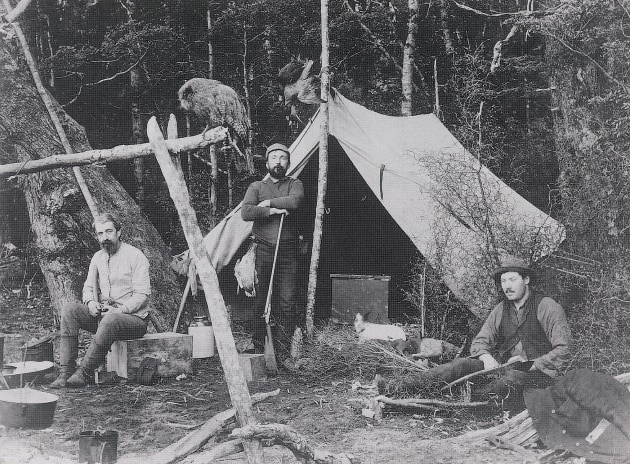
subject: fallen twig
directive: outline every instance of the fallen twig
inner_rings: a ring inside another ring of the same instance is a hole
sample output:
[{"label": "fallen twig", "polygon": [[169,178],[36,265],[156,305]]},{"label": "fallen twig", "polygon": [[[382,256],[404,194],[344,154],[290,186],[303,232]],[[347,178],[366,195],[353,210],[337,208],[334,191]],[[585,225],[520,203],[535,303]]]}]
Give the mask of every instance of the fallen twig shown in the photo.
[{"label": "fallen twig", "polygon": [[198,424],[191,425],[189,424],[182,424],[170,422],[166,422],[166,425],[177,428],[181,428],[187,430],[192,430],[198,428],[202,425],[204,425],[202,423]]},{"label": "fallen twig", "polygon": [[352,455],[347,453],[334,454],[327,451],[315,448],[309,443],[307,439],[292,428],[282,424],[269,424],[265,425],[249,425],[245,427],[235,429],[231,434],[232,437],[244,439],[267,439],[272,440],[275,444],[279,444],[284,446],[291,450],[298,460],[318,464],[359,464],[360,460]]},{"label": "fallen twig", "polygon": [[405,399],[392,399],[383,395],[375,397],[375,400],[390,405],[395,406],[416,408],[432,410],[432,411],[441,408],[475,408],[488,405],[488,401],[468,402],[454,402],[432,399],[411,398]]},{"label": "fallen twig", "polygon": [[489,436],[485,439],[498,448],[511,450],[516,452],[526,454],[530,452],[522,446],[515,444],[509,442],[497,436]]}]

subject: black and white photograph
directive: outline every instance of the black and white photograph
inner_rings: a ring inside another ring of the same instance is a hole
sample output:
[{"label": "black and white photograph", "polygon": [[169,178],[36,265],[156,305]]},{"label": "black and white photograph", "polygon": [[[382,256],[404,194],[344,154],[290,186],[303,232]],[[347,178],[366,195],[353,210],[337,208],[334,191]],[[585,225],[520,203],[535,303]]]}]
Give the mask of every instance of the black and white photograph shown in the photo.
[{"label": "black and white photograph", "polygon": [[0,0],[0,464],[385,464],[392,463],[555,464],[630,464],[630,0],[63,0]]}]

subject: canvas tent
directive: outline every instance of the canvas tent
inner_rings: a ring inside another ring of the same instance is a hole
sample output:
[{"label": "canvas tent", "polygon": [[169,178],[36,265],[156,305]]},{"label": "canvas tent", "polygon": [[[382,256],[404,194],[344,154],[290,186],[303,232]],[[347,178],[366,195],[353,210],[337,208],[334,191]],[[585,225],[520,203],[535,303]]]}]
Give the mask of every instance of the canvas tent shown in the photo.
[{"label": "canvas tent", "polygon": [[[337,94],[329,102],[329,131],[339,146],[387,213],[432,266],[440,272],[446,284],[459,299],[467,302],[467,286],[480,263],[480,253],[488,244],[514,252],[515,243],[539,256],[545,255],[556,249],[564,238],[563,226],[519,195],[478,162],[433,114],[404,117],[394,117],[378,114]],[[252,223],[243,221],[238,206],[203,239],[211,261],[218,272],[230,262],[250,234]],[[299,176],[317,153],[320,135],[321,117],[319,111],[291,146],[291,166],[289,175]]]}]

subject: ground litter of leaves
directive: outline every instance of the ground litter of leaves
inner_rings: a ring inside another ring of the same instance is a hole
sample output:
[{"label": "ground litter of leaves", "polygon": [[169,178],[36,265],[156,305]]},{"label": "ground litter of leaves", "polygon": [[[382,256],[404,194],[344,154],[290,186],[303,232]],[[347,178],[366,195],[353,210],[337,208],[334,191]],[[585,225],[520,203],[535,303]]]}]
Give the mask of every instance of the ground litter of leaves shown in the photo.
[{"label": "ground litter of leaves", "polygon": [[[434,414],[413,413],[408,411],[389,411],[380,423],[362,416],[363,399],[370,397],[357,383],[366,384],[370,379],[328,379],[320,381],[301,378],[298,374],[281,371],[277,377],[251,382],[249,386],[251,393],[280,390],[280,394],[253,406],[256,417],[262,423],[280,423],[289,425],[307,437],[317,446],[335,453],[351,452],[365,463],[411,462],[453,463],[458,462],[519,463],[530,458],[514,451],[496,448],[484,440],[464,440],[456,437],[466,432],[498,424],[499,417],[493,412],[472,412],[462,411]],[[142,386],[124,382],[109,387],[91,386],[84,389],[53,391],[59,398],[52,426],[45,430],[19,430],[0,427],[0,464],[10,464],[48,462],[77,462],[79,432],[86,430],[115,430],[119,432],[118,455],[137,454],[139,462],[147,462],[145,458],[183,437],[214,415],[232,407],[219,360],[217,356],[207,360],[195,360],[195,373],[180,380],[168,379],[151,386]],[[41,284],[30,293],[5,288],[0,293],[0,328],[11,344],[5,351],[5,362],[19,360],[19,344],[54,332],[53,314],[45,288]],[[266,462],[298,462],[285,449],[265,449]],[[226,458],[224,462],[244,462],[242,457]],[[47,391],[46,385],[35,387]]]}]

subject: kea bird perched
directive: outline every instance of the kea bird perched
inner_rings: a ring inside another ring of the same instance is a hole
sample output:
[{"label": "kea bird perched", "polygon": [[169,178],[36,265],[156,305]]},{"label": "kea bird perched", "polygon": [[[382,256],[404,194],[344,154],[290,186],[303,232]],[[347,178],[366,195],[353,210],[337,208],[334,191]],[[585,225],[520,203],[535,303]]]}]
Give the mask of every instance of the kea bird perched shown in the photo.
[{"label": "kea bird perched", "polygon": [[226,125],[233,133],[235,141],[245,147],[249,146],[249,130],[250,126],[246,110],[235,90],[228,86],[216,80],[201,78],[193,78],[182,85],[178,92],[179,101],[182,108],[193,113],[202,121],[206,123],[205,133],[208,129]]},{"label": "kea bird perched", "polygon": [[280,83],[284,89],[284,95],[285,105],[290,105],[294,104],[296,99],[305,104],[319,104],[323,102],[319,95],[320,89],[320,82],[319,75],[313,75],[311,72],[314,61],[309,59],[305,64],[298,61],[293,61],[284,66],[279,72],[278,78]]}]

